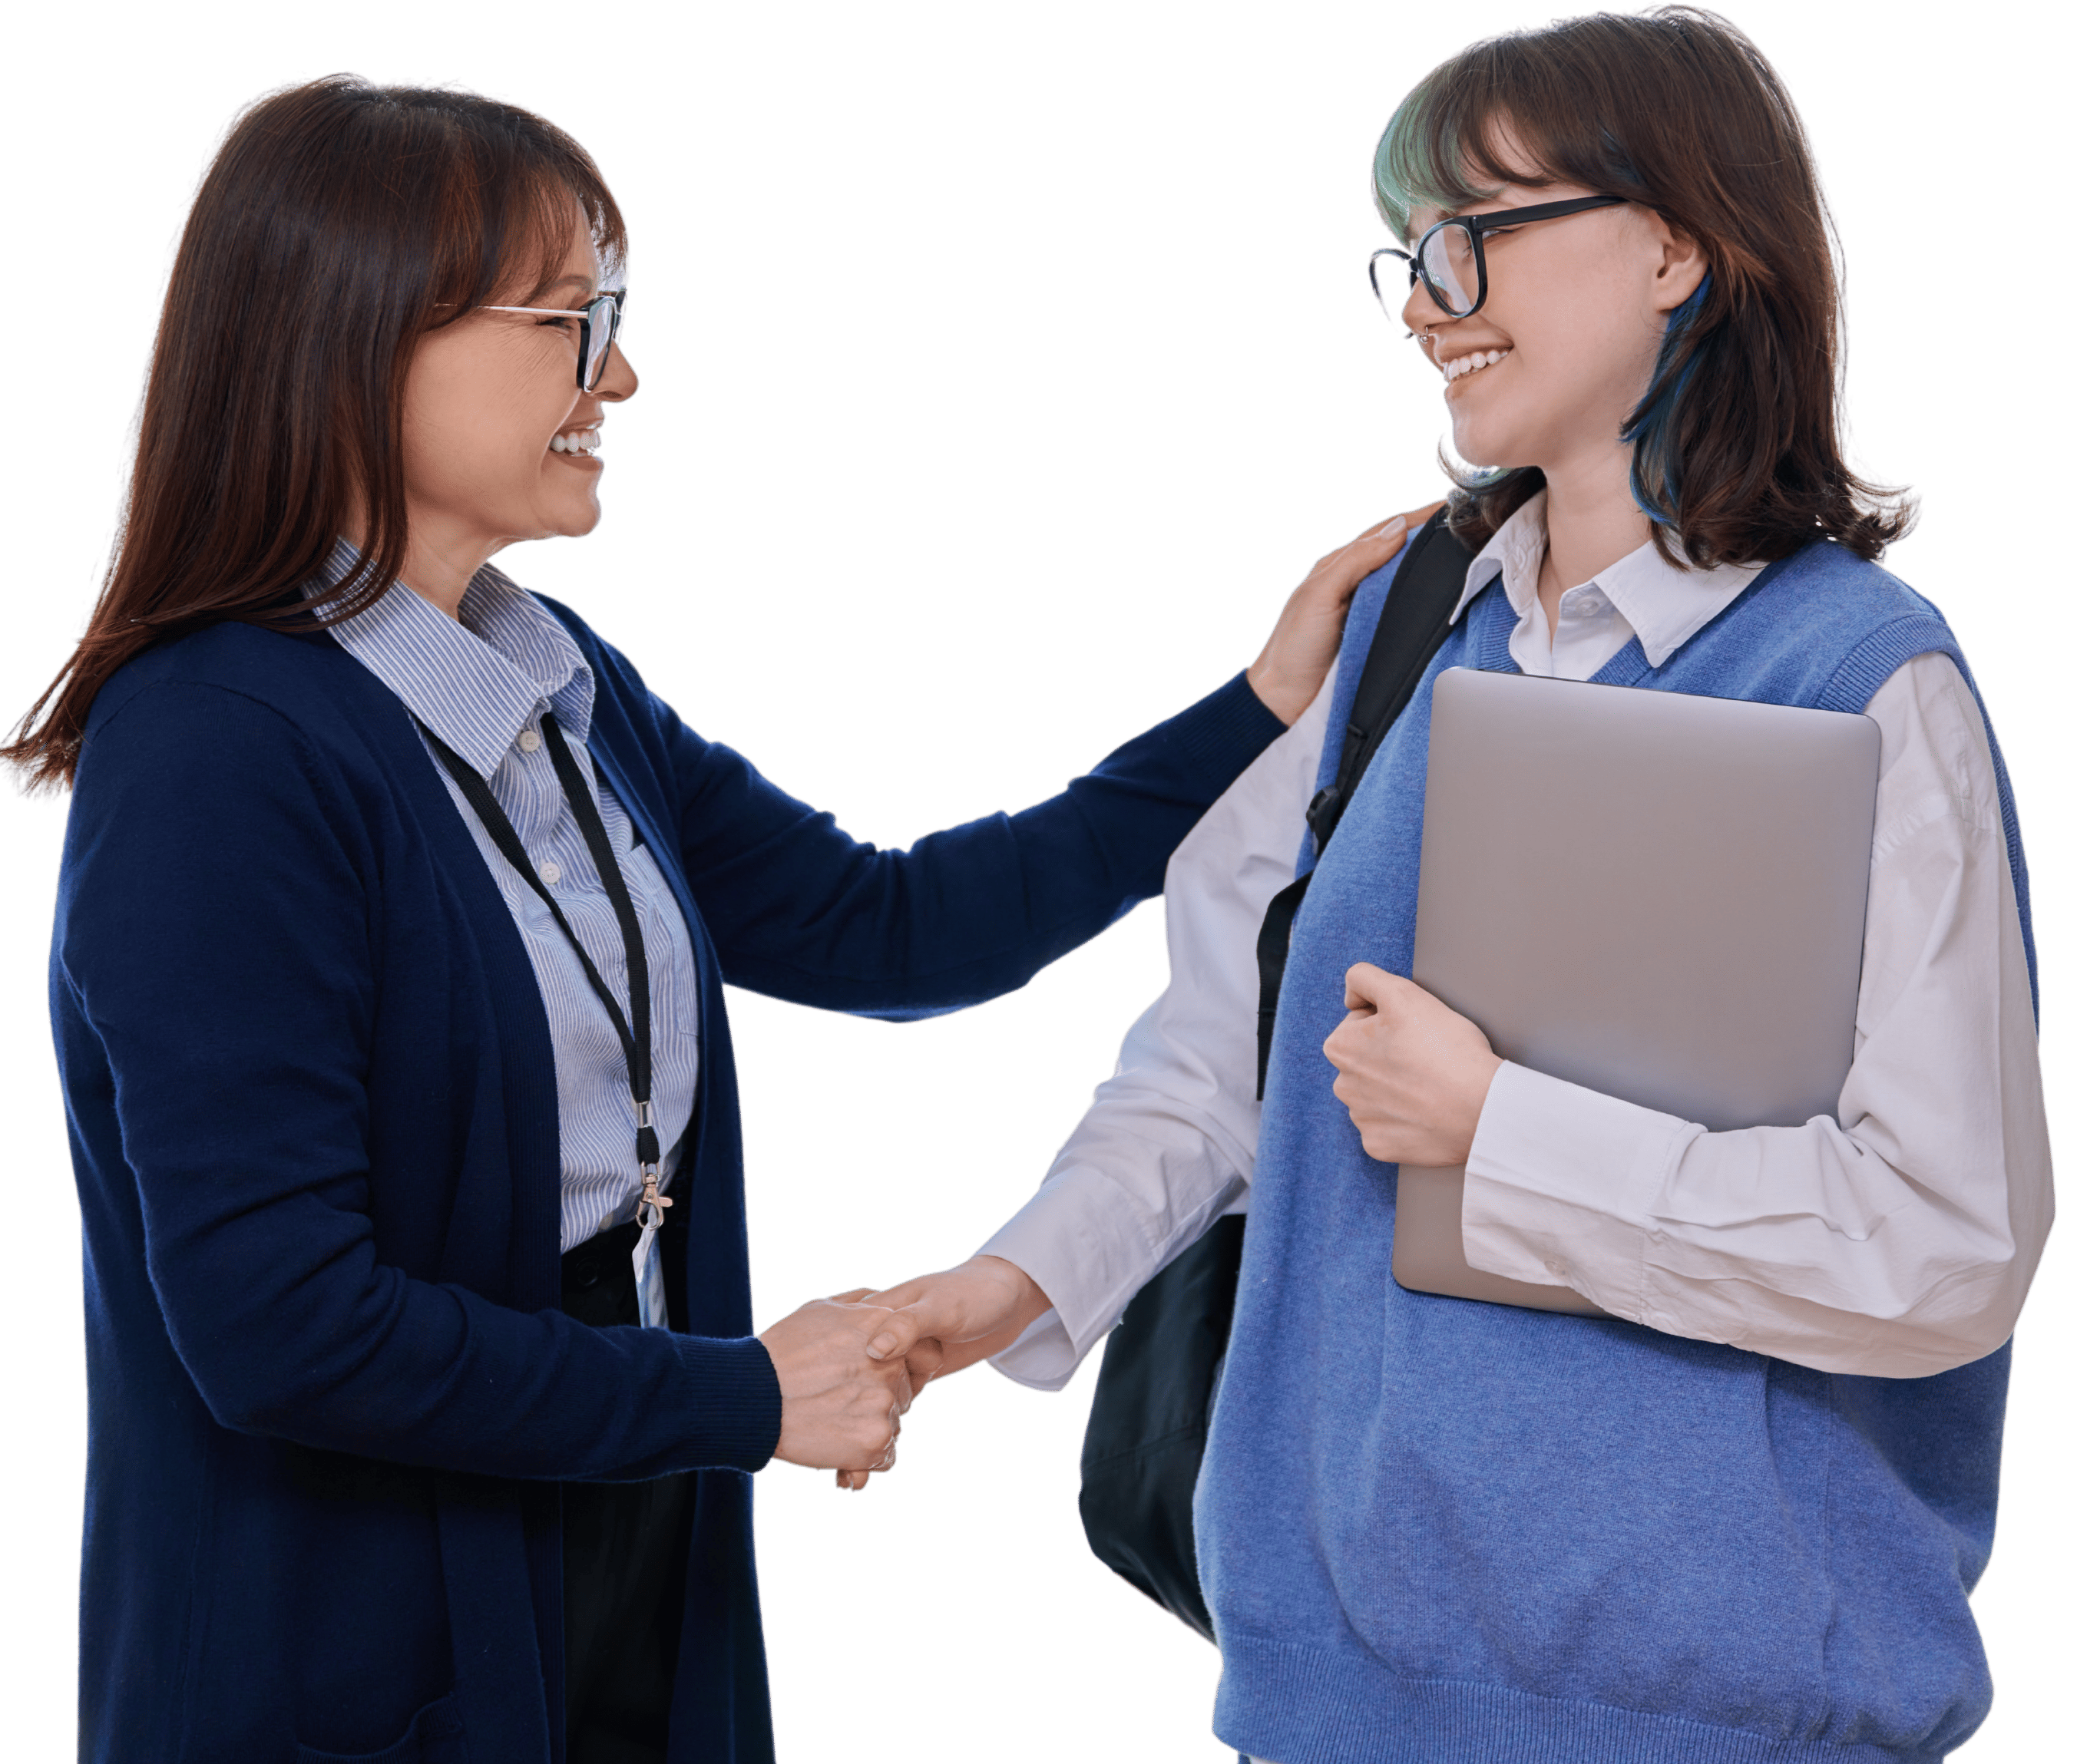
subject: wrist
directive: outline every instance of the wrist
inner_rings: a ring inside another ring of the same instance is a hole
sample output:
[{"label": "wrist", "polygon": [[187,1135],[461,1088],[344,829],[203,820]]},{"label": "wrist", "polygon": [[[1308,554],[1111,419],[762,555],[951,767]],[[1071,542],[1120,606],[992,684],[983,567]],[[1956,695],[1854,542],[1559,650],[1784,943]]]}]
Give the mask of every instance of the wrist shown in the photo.
[{"label": "wrist", "polygon": [[1302,713],[1309,700],[1276,679],[1267,661],[1259,659],[1247,671],[1246,677],[1250,688],[1263,706],[1288,728]]},{"label": "wrist", "polygon": [[1474,1071],[1465,1088],[1461,1134],[1464,1148],[1463,1157],[1457,1161],[1467,1161],[1493,1081],[1503,1062],[1488,1049],[1480,1050]]},{"label": "wrist", "polygon": [[997,1255],[981,1254],[971,1259],[969,1267],[1003,1285],[1008,1296],[1006,1308],[1009,1321],[1005,1329],[1019,1334],[1054,1307],[1049,1297],[1032,1277],[1017,1264]]}]

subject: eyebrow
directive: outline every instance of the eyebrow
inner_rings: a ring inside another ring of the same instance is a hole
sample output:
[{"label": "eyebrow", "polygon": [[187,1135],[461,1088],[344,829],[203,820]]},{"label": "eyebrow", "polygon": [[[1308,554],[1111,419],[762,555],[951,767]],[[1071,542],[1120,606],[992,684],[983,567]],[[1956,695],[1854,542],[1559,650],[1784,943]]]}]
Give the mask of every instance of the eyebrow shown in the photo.
[{"label": "eyebrow", "polygon": [[559,278],[548,285],[541,291],[545,293],[567,285],[574,285],[581,290],[595,290],[597,285],[593,277],[572,273]]}]

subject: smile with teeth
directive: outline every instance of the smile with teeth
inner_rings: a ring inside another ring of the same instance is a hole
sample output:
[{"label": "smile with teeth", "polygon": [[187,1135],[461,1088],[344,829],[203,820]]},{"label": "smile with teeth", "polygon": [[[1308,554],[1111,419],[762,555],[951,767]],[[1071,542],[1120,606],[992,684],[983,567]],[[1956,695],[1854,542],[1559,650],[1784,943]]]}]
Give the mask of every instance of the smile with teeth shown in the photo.
[{"label": "smile with teeth", "polygon": [[597,452],[601,442],[601,431],[596,427],[575,429],[556,435],[550,443],[552,450],[560,453],[574,454],[589,457]]},{"label": "smile with teeth", "polygon": [[1484,352],[1477,352],[1449,360],[1442,365],[1446,384],[1453,381],[1496,364],[1512,353],[1511,347]]}]

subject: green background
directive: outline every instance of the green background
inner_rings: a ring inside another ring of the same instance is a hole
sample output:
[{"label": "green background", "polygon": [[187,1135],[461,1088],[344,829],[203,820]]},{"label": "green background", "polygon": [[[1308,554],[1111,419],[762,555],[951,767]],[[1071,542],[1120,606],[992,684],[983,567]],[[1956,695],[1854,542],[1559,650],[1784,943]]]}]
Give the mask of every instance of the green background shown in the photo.
[{"label": "green background", "polygon": [[[10,33],[15,420],[6,426],[11,639],[0,652],[0,704],[10,718],[63,660],[106,526],[167,237],[203,145],[235,103],[297,72],[455,78],[536,105],[594,148],[634,221],[637,400],[614,418],[605,524],[591,540],[509,551],[514,575],[572,600],[697,726],[880,843],[1035,797],[1246,662],[1309,559],[1372,519],[1434,494],[1438,389],[1373,310],[1358,266],[1378,239],[1363,192],[1368,145],[1409,81],[1470,36],[1544,15],[1511,6],[805,4],[777,7],[381,5],[69,8]],[[2067,40],[2044,44],[2050,7],[1929,10],[1768,2],[1734,9],[1792,80],[1823,156],[1853,264],[1853,393],[1867,459],[1925,489],[1925,523],[1892,563],[1948,609],[1991,696],[2028,821],[2047,997],[2050,1107],[2070,1094],[2071,797],[2058,777],[2071,612],[2046,505],[2067,351],[2033,299],[2069,262],[2058,157]],[[1035,1396],[980,1370],[930,1393],[909,1426],[899,1472],[856,1497],[783,1467],[760,1477],[760,1533],[780,1745],[795,1760],[1218,1760],[1206,1728],[1216,1656],[1089,1560],[1075,1522],[1074,1463],[1093,1366],[1065,1396]],[[760,1323],[809,1296],[953,1263],[1021,1203],[1163,971],[1155,906],[1014,996],[956,1020],[887,1028],[731,997],[742,1050]],[[69,1757],[81,1412],[75,1225],[41,992],[61,810],[0,801],[0,1032],[6,1039],[8,1443],[0,1620],[10,1758]],[[2070,1713],[2071,1250],[2054,1245],[2021,1327],[1997,1556],[1978,1602],[1999,1691],[1975,1764],[2060,1753]],[[2032,279],[1965,277],[1999,238]]]}]

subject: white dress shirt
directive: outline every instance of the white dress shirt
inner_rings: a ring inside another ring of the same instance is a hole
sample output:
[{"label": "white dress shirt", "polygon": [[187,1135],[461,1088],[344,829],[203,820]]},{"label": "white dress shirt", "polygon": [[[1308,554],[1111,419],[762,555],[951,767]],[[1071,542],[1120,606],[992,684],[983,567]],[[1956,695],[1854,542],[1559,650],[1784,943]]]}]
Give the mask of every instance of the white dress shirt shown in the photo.
[{"label": "white dress shirt", "polygon": [[[1992,1352],[2010,1335],[2053,1217],[2051,1172],[2029,981],[1989,747],[1975,700],[1950,659],[1929,654],[1901,667],[1867,705],[1883,742],[1854,1052],[1837,1113],[1799,1125],[1719,1132],[1505,1063],[1486,1099],[1467,1166],[1463,1212],[1466,1256],[1474,1267],[1543,1284],[1559,1278],[1610,1313],[1668,1333],[1731,1344],[1831,1372],[1925,1376]],[[1020,1383],[1057,1389],[1144,1284],[1223,1213],[1243,1209],[1257,1141],[1255,942],[1267,901],[1291,878],[1325,739],[1333,682],[1214,806],[1171,859],[1166,892],[1171,984],[1127,1034],[1118,1064],[1030,1203],[983,1247],[1026,1271],[1055,1305],[994,1363]],[[1525,673],[1586,680],[1635,636],[1655,668],[1730,603],[1758,570],[1679,571],[1646,545],[1563,596],[1554,632],[1534,591],[1546,540],[1539,496],[1498,530],[1471,565],[1457,614],[1497,575],[1517,618],[1509,653]]]},{"label": "white dress shirt", "polygon": [[[592,793],[635,908],[647,954],[653,1041],[651,1096],[668,1189],[693,1109],[698,1074],[696,961],[686,922],[652,854],[637,842],[626,810],[596,772],[587,745],[596,685],[589,664],[560,619],[500,572],[487,565],[473,577],[452,618],[400,582],[370,607],[330,627],[337,642],[400,697],[408,711],[482,776],[622,1013],[629,1010],[627,958],[615,909],[560,783],[540,730],[543,714],[552,709]],[[556,1069],[561,1184],[561,1248],[566,1251],[633,1216],[643,1188],[626,1058],[617,1031],[548,907],[510,863],[430,747],[427,759],[446,788],[511,914],[539,986]],[[647,1325],[666,1327],[664,1295],[652,1246],[645,1243],[635,1259],[639,1305]],[[341,540],[317,586],[340,581],[358,555]]]}]

